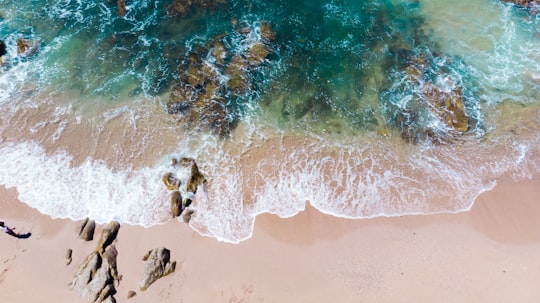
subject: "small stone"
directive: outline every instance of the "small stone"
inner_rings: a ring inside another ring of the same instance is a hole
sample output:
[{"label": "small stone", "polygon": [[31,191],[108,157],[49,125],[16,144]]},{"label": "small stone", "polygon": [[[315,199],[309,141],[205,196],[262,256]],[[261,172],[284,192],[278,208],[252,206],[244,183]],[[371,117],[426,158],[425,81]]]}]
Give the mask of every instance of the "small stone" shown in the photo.
[{"label": "small stone", "polygon": [[182,204],[182,197],[179,191],[174,191],[171,196],[171,214],[173,218],[179,217],[182,212],[183,209]]},{"label": "small stone", "polygon": [[129,292],[128,290],[127,299],[129,299],[137,295],[137,293],[135,291],[131,290]]},{"label": "small stone", "polygon": [[67,260],[66,266],[71,264],[72,262],[72,249],[68,249],[66,253],[66,256],[65,257]]}]

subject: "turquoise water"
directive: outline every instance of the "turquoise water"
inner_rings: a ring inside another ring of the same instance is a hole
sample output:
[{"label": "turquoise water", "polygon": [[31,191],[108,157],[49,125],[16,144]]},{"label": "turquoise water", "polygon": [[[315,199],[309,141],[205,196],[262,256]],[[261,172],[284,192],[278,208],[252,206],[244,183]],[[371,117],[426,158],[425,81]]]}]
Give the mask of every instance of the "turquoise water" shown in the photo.
[{"label": "turquoise water", "polygon": [[[522,8],[492,0],[464,2],[434,1],[222,1],[196,2],[184,12],[178,11],[180,1],[127,1],[126,16],[118,16],[115,1],[0,1],[0,37],[8,51],[0,68],[0,168],[0,184],[18,188],[21,200],[49,215],[76,219],[89,216],[104,222],[112,219],[148,226],[166,221],[169,195],[160,182],[171,157],[186,156],[195,158],[209,181],[194,207],[197,214],[190,225],[200,233],[233,242],[248,238],[257,213],[268,212],[290,217],[310,203],[327,214],[355,218],[462,211],[469,209],[478,194],[491,188],[501,175],[508,174],[518,179],[538,174],[540,44],[538,16]],[[32,55],[19,54],[16,46],[21,38],[35,46]]]}]

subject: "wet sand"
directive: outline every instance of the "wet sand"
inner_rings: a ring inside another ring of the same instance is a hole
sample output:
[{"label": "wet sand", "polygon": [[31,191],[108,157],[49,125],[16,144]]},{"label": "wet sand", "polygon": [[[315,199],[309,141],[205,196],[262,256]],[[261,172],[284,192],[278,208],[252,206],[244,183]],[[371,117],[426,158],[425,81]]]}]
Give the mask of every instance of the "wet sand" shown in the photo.
[{"label": "wet sand", "polygon": [[[350,220],[327,216],[310,207],[293,218],[283,219],[268,214],[257,217],[253,237],[237,245],[222,243],[199,235],[183,223],[173,220],[163,225],[147,228],[125,225],[121,227],[116,245],[118,252],[118,270],[123,277],[115,297],[120,302],[355,302],[359,300],[379,302],[534,302],[540,295],[536,281],[540,280],[540,196],[539,179],[518,183],[500,179],[495,189],[480,196],[471,211],[458,214],[450,214]],[[77,238],[78,222],[41,215],[16,199],[16,190],[0,189],[1,219],[20,232],[32,232],[30,239],[16,239],[5,234],[0,234],[0,298],[7,302],[85,302],[78,293],[68,289],[78,265],[95,248],[101,229],[99,225],[93,242],[85,242]],[[142,258],[147,251],[160,245],[171,249],[171,258],[178,262],[175,272],[155,283],[144,293],[138,289],[144,265]],[[73,249],[73,262],[67,266],[65,256],[68,247]],[[127,300],[128,290],[136,290],[137,296]]]}]

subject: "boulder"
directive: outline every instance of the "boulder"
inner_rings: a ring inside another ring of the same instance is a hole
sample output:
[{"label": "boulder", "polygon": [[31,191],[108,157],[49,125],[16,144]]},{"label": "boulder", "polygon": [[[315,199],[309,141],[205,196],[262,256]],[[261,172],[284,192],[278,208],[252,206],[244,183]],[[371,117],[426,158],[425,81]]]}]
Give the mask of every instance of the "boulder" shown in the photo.
[{"label": "boulder", "polygon": [[115,240],[119,230],[120,226],[119,222],[113,221],[112,221],[103,229],[99,242],[98,242],[96,251],[100,254],[103,254],[106,248]]},{"label": "boulder", "polygon": [[0,41],[0,57],[4,56],[5,54],[6,56],[7,50],[6,52],[6,47],[5,43],[1,40]]},{"label": "boulder", "polygon": [[260,27],[261,36],[263,40],[268,41],[272,41],[276,40],[276,34],[273,30],[269,22],[262,21]]},{"label": "boulder", "polygon": [[253,66],[257,66],[263,63],[266,58],[270,53],[268,46],[261,42],[258,42],[254,44],[246,51],[245,56],[249,64]]},{"label": "boulder", "polygon": [[162,179],[168,190],[178,190],[181,183],[181,181],[175,177],[172,173],[168,173],[164,175]]},{"label": "boulder", "polygon": [[186,185],[186,190],[187,192],[196,193],[198,186],[206,182],[205,176],[201,174],[196,163],[194,159],[188,158],[182,158],[180,161],[180,165],[184,167],[191,167],[191,173]]},{"label": "boulder", "polygon": [[140,284],[140,289],[143,291],[147,289],[150,285],[159,279],[175,271],[176,263],[175,261],[171,262],[170,259],[170,251],[163,247],[159,247],[161,248],[156,248],[148,252],[146,256],[142,259],[146,261],[144,269],[142,278]]},{"label": "boulder", "polygon": [[82,239],[86,241],[92,241],[93,239],[95,228],[95,221],[88,218],[86,218],[81,224],[79,228],[79,232],[78,234],[80,239]]},{"label": "boulder", "polygon": [[183,209],[182,204],[182,197],[179,191],[174,191],[171,196],[171,214],[173,218],[179,217],[182,212]]},{"label": "boulder", "polygon": [[184,222],[187,223],[189,223],[194,212],[194,210],[190,209],[186,209],[183,213],[183,217],[182,217]]},{"label": "boulder", "polygon": [[17,39],[17,54],[23,57],[30,57],[36,54],[38,50],[39,46],[40,43],[36,40],[30,40],[22,38]]},{"label": "boulder", "polygon": [[125,16],[127,12],[126,5],[124,0],[118,0],[116,1],[117,9],[117,15],[121,17],[123,17]]}]

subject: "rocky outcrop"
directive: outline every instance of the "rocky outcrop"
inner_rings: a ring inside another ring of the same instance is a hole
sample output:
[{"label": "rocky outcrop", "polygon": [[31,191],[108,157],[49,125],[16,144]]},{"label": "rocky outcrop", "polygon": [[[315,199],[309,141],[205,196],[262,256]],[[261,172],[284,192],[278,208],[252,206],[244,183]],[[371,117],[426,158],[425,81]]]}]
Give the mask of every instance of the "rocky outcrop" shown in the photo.
[{"label": "rocky outcrop", "polygon": [[183,214],[183,220],[185,223],[189,223],[193,214],[194,214],[194,210],[190,209],[186,209]]},{"label": "rocky outcrop", "polygon": [[[428,51],[412,55],[408,54],[402,59],[404,63],[401,67],[397,82],[403,94],[409,96],[403,99],[408,101],[396,109],[395,122],[401,132],[402,138],[408,142],[415,143],[427,141],[438,144],[450,141],[466,133],[471,128],[471,119],[466,110],[466,98],[463,85],[451,74],[441,67],[441,62],[448,62],[452,60],[437,56]],[[436,57],[438,63],[433,62]]]},{"label": "rocky outcrop", "polygon": [[[191,204],[191,198],[196,194],[198,187],[206,182],[205,176],[200,172],[194,159],[190,158],[182,158],[179,160],[173,157],[171,165],[174,172],[169,172],[164,175],[163,181],[168,190],[172,191],[170,201],[171,216],[174,218],[180,216]],[[194,211],[190,209],[188,217],[190,218]],[[187,222],[185,217],[183,217],[184,221],[189,223],[189,218]]]},{"label": "rocky outcrop", "polygon": [[36,54],[39,48],[40,44],[41,43],[37,40],[32,40],[23,38],[19,38],[17,41],[17,54],[22,57],[27,58],[31,57]]},{"label": "rocky outcrop", "polygon": [[117,270],[117,251],[113,243],[116,238],[120,226],[118,222],[112,222],[103,229],[101,237],[96,250],[88,255],[78,268],[70,287],[80,292],[82,296],[92,303],[115,302],[114,295],[116,292],[115,281],[120,281],[121,278]]},{"label": "rocky outcrop", "polygon": [[247,25],[238,25],[235,20],[236,32],[242,36],[241,43],[243,47],[231,45],[230,40],[238,35],[221,34],[214,37],[208,44],[193,48],[193,52],[188,57],[178,68],[180,79],[172,88],[166,110],[189,129],[200,129],[213,131],[223,137],[229,134],[236,121],[236,113],[230,108],[231,98],[240,98],[246,95],[252,86],[253,75],[262,64],[269,61],[269,57],[272,52],[271,42],[277,38],[269,23],[262,21],[258,24],[258,30],[253,30]]},{"label": "rocky outcrop", "polygon": [[111,221],[102,231],[102,233],[99,242],[98,242],[96,251],[100,254],[103,254],[106,248],[115,240],[119,230],[120,226],[121,225],[117,222],[115,221]]},{"label": "rocky outcrop", "polygon": [[170,251],[163,247],[159,247],[161,248],[156,248],[148,252],[143,258],[144,261],[146,261],[144,269],[142,278],[140,284],[140,289],[143,291],[147,289],[150,285],[159,279],[175,271],[176,261],[170,261]]},{"label": "rocky outcrop", "polygon": [[93,239],[95,228],[95,221],[88,218],[87,218],[80,224],[78,235],[80,239],[82,239],[86,241],[92,241]]},{"label": "rocky outcrop", "polygon": [[167,12],[169,16],[179,17],[183,17],[195,10],[197,8],[205,10],[209,10],[217,8],[221,5],[227,3],[227,0],[174,0],[168,7]]}]

